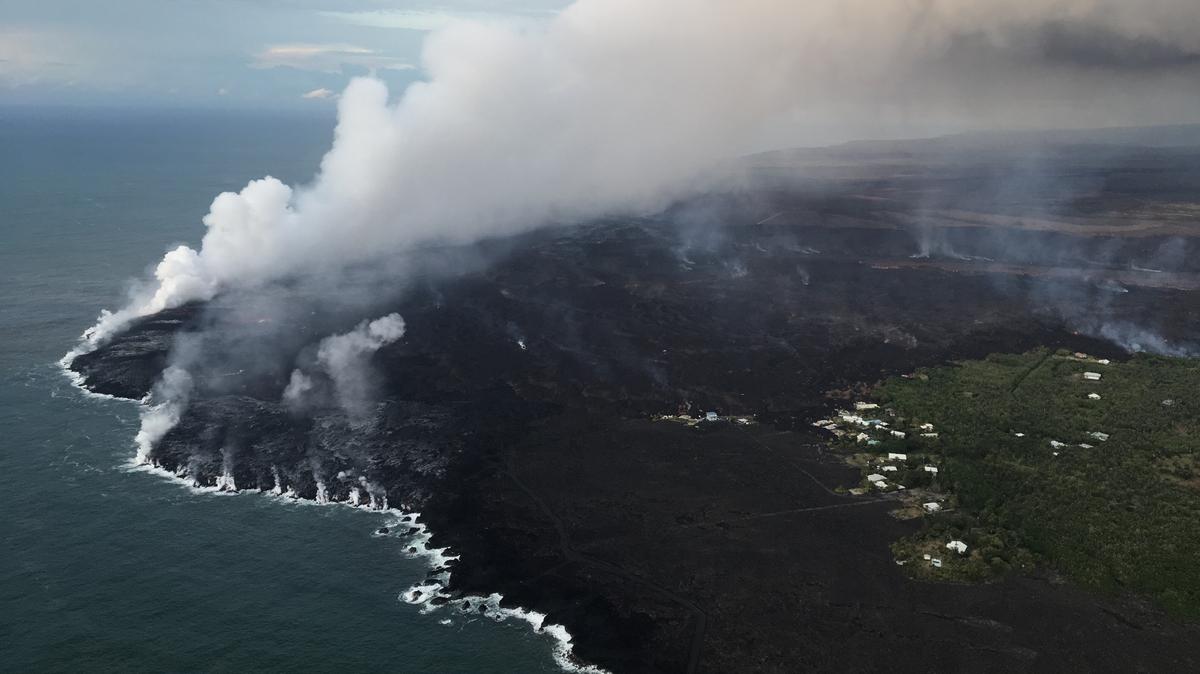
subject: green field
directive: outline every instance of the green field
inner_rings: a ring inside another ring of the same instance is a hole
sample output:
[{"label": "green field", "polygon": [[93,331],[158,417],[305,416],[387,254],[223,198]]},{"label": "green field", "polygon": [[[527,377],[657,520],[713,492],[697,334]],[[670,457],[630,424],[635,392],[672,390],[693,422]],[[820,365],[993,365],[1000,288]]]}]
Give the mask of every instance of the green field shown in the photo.
[{"label": "green field", "polygon": [[[876,398],[902,423],[933,422],[941,436],[935,440],[914,437],[887,443],[890,451],[922,452],[942,467],[931,488],[948,495],[956,509],[926,518],[925,531],[896,545],[898,559],[938,547],[950,538],[960,538],[972,546],[969,556],[956,557],[945,573],[954,579],[984,578],[1036,560],[1087,586],[1114,592],[1132,591],[1152,596],[1170,611],[1197,619],[1200,612],[1200,361],[1139,355],[1128,361],[1104,365],[1069,353],[1041,351],[1020,355],[1004,355],[921,371],[915,377],[890,379],[875,390]],[[1102,374],[1101,381],[1087,381],[1082,374],[1089,371]],[[1108,434],[1106,442],[1091,434]]]}]

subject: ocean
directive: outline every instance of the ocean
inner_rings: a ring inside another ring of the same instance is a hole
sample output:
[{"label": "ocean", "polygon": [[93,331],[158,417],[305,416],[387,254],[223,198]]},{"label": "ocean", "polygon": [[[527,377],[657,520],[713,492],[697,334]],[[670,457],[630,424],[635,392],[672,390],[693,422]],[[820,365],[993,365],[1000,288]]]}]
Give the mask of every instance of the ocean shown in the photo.
[{"label": "ocean", "polygon": [[221,112],[0,110],[0,671],[240,672],[244,671],[557,672],[552,640],[518,619],[501,622],[444,608],[425,614],[397,597],[427,574],[427,562],[407,556],[404,538],[372,535],[388,516],[346,507],[289,503],[254,493],[206,495],[129,467],[138,420],[137,404],[88,396],[70,384],[57,363],[102,309],[119,307],[129,284],[174,243],[197,243],[203,234],[201,219],[214,195],[269,173],[293,184],[311,179],[332,137],[333,119],[324,116]]}]

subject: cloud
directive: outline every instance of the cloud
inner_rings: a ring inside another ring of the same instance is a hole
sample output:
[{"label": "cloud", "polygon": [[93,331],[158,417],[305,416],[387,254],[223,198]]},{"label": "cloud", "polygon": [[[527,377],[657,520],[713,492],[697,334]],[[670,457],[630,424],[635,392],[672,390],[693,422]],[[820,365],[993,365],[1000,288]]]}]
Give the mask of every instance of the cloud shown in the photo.
[{"label": "cloud", "polygon": [[337,96],[336,92],[326,88],[319,88],[306,92],[300,98],[314,100],[320,100],[327,99]]},{"label": "cloud", "polygon": [[438,9],[436,10],[378,10],[356,11],[323,11],[320,15],[348,24],[380,28],[399,29],[426,32],[442,29],[457,22],[470,21],[493,24],[500,23],[521,23],[534,22],[551,18],[556,13],[548,10],[511,10],[505,13],[466,10],[460,11]]},{"label": "cloud", "polygon": [[346,65],[365,67],[369,69],[410,70],[416,67],[402,59],[384,54],[376,50],[345,44],[321,44],[295,43],[269,46],[256,55],[250,67],[261,69],[284,67],[321,72],[334,73],[341,72]]},{"label": "cloud", "polygon": [[0,85],[17,86],[56,84],[66,84],[88,76],[87,68],[80,64],[88,62],[77,53],[82,38],[55,31],[14,29],[8,30],[0,28]]},{"label": "cloud", "polygon": [[1124,34],[1103,25],[1073,24],[1062,21],[1055,21],[1029,28],[1027,34],[1012,41],[1019,45],[1024,44],[1030,52],[1046,61],[1086,67],[1133,70],[1148,70],[1186,66],[1200,63],[1200,47],[1181,44],[1154,36]]}]

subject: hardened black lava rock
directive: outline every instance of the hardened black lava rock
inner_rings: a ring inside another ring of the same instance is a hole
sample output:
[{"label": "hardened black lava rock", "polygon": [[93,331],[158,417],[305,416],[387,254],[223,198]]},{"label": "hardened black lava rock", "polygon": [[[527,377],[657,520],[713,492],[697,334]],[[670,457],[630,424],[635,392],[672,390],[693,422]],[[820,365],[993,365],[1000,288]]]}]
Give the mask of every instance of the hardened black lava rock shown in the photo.
[{"label": "hardened black lava rock", "polygon": [[[618,672],[969,671],[1188,671],[1200,669],[1200,631],[1131,598],[1091,596],[1048,575],[1017,575],[986,585],[930,585],[906,580],[892,560],[888,545],[917,526],[888,517],[889,499],[852,499],[834,492],[858,476],[827,454],[808,424],[856,386],[927,365],[1049,345],[1123,358],[1121,346],[1097,337],[1106,325],[1145,327],[1172,338],[1194,334],[1200,320],[1187,269],[1139,275],[1128,270],[1166,240],[1019,227],[1008,221],[942,226],[933,244],[912,223],[916,201],[769,191],[704,206],[718,226],[693,224],[695,208],[652,222],[618,222],[553,230],[477,247],[484,262],[461,272],[397,279],[394,292],[330,313],[327,298],[295,297],[285,316],[237,313],[230,302],[192,305],[141,320],[72,366],[93,390],[140,399],[170,361],[187,368],[193,383],[179,422],[154,446],[154,461],[206,485],[230,475],[238,488],[287,489],[304,498],[357,499],[415,508],[453,554],[451,591],[460,595],[502,593],[506,603],[544,612],[571,632],[578,657]],[[298,406],[284,394],[297,367],[321,379],[317,346],[325,338],[392,311],[405,317],[407,334],[366,358],[367,407],[351,411],[328,395]],[[688,425],[651,420],[654,414],[753,416],[758,424]],[[1102,265],[1075,264],[1100,250],[1115,251]],[[1022,252],[1007,262],[998,246]],[[1070,254],[1032,253],[1048,245]]]}]

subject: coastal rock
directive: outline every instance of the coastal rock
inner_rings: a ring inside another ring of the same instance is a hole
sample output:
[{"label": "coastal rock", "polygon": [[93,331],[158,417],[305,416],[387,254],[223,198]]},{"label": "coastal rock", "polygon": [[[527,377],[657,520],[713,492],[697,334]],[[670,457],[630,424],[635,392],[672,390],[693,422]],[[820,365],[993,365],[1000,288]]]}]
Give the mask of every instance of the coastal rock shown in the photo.
[{"label": "coastal rock", "polygon": [[[1081,334],[1059,316],[1031,309],[1028,298],[1065,282],[1020,276],[997,279],[931,267],[893,269],[863,258],[866,245],[879,257],[912,255],[912,238],[904,231],[776,225],[729,230],[720,246],[687,252],[690,265],[680,264],[676,229],[641,221],[537,234],[505,247],[485,270],[415,285],[370,314],[401,313],[409,327],[404,339],[379,350],[370,361],[378,402],[359,418],[327,401],[298,412],[284,403],[283,390],[306,348],[360,320],[303,306],[277,351],[240,361],[247,337],[218,306],[191,305],[137,322],[115,339],[71,364],[93,390],[136,399],[148,393],[170,357],[177,334],[205,327],[205,357],[188,364],[197,386],[180,420],[153,449],[156,463],[210,485],[228,471],[239,488],[273,489],[277,477],[302,498],[344,501],[373,494],[420,511],[434,538],[427,545],[458,555],[447,591],[454,596],[503,594],[505,605],[537,610],[572,633],[577,656],[619,672],[684,672],[775,671],[890,668],[946,670],[1088,669],[1147,663],[1186,669],[1196,631],[1163,620],[1131,618],[1156,629],[1114,633],[1107,601],[1024,577],[980,587],[917,587],[898,574],[886,546],[915,525],[885,516],[892,502],[841,496],[833,490],[853,481],[844,466],[823,459],[809,425],[832,409],[827,392],[944,361],[1050,345],[1121,359],[1116,346]],[[1107,299],[1104,311],[1136,318],[1147,304],[1162,308],[1188,299],[1164,289],[1136,289]],[[675,414],[685,404],[756,418],[760,424],[654,422],[651,415]],[[825,252],[806,258],[803,276],[781,238]],[[975,619],[1015,625],[1011,634],[979,629]],[[726,262],[736,257],[747,272],[731,279]]]}]

